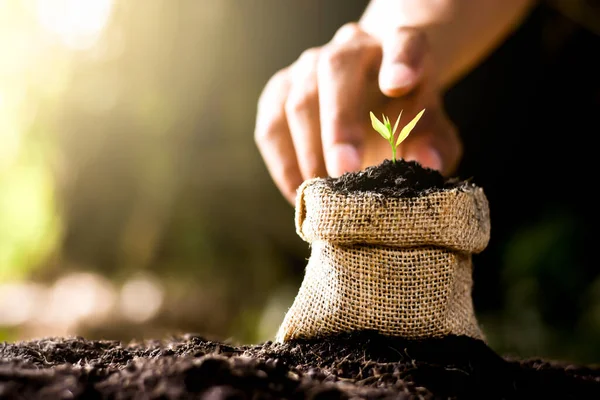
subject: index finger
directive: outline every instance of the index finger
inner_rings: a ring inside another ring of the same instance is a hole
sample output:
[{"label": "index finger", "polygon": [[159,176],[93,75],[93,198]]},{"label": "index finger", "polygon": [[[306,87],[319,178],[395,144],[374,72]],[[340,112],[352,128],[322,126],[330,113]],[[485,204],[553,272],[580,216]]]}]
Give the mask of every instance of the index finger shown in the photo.
[{"label": "index finger", "polygon": [[352,172],[360,169],[362,164],[364,133],[364,117],[368,111],[365,106],[368,85],[376,84],[376,71],[381,55],[381,49],[371,37],[352,24],[341,29],[331,43],[325,46],[318,67],[319,105],[320,111],[323,152],[328,175],[339,176],[346,172]]}]

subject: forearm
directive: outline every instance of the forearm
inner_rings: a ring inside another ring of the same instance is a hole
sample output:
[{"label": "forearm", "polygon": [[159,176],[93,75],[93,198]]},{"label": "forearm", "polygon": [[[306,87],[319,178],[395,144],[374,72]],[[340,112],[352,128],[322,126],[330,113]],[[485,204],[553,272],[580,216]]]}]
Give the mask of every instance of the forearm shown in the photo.
[{"label": "forearm", "polygon": [[372,0],[359,21],[365,31],[383,40],[393,30],[400,27],[420,27],[427,32],[439,82],[442,87],[449,87],[473,68],[502,42],[519,24],[533,5],[538,2],[535,0]]}]

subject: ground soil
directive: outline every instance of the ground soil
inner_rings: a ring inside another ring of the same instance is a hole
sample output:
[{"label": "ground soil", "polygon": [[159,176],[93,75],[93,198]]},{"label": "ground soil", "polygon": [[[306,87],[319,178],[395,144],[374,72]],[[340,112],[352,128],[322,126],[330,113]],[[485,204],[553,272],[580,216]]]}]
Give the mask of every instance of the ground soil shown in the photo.
[{"label": "ground soil", "polygon": [[92,341],[81,338],[53,338],[0,345],[0,398],[5,399],[143,399],[342,399],[347,398],[370,399],[600,399],[600,367],[579,366],[541,360],[517,360],[499,356],[483,342],[466,337],[450,337],[417,341],[384,337],[372,332],[356,332],[319,339],[300,340],[282,344],[267,342],[256,345],[234,345],[205,339],[196,335],[126,344],[115,341]]},{"label": "ground soil", "polygon": [[464,180],[457,177],[445,178],[438,171],[422,167],[418,162],[399,160],[394,161],[386,160],[379,164],[357,172],[347,173],[337,178],[326,178],[325,180],[332,189],[344,193],[349,193],[361,191],[374,192],[390,197],[415,197],[425,195],[434,191],[465,187],[474,185],[470,180]]}]

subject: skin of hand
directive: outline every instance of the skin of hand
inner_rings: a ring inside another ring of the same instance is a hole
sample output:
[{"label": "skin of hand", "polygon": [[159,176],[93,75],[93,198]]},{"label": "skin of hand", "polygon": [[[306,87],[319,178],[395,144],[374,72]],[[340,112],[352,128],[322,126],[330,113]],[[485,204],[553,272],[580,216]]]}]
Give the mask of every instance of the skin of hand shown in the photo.
[{"label": "skin of hand", "polygon": [[290,66],[280,71],[268,82],[259,99],[255,135],[255,140],[273,180],[289,202],[294,204],[297,188],[304,180],[315,177],[336,176],[377,164],[392,156],[389,144],[372,129],[369,114],[370,110],[379,116],[383,113],[394,122],[402,109],[401,127],[425,107],[425,113],[411,134],[398,148],[398,156],[407,160],[416,160],[424,166],[436,169],[447,175],[452,173],[460,160],[462,149],[456,130],[444,112],[426,36],[421,30],[401,28],[381,41],[365,32],[357,24],[351,23],[340,28],[331,41],[324,46],[307,50]]},{"label": "skin of hand", "polygon": [[422,109],[426,110],[413,131],[398,148],[398,157],[419,162],[423,166],[435,169],[448,177],[455,172],[462,155],[462,143],[456,129],[443,109],[442,94],[450,83],[474,65],[509,32],[533,0],[427,0],[405,0],[401,1],[373,0],[359,23],[350,23],[341,27],[328,44],[305,51],[294,63],[278,72],[270,79],[259,98],[254,138],[258,148],[272,178],[283,195],[291,204],[295,204],[296,190],[304,180],[315,177],[336,176],[377,164],[392,155],[389,146],[371,127],[369,112],[373,111],[379,118],[383,112],[393,123],[402,109],[401,127],[409,121]]}]

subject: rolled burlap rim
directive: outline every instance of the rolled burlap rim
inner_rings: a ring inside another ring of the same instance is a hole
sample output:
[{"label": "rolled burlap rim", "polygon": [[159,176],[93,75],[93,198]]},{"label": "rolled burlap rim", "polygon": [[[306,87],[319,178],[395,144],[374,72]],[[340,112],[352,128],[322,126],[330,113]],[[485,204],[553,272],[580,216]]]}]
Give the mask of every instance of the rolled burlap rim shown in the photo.
[{"label": "rolled burlap rim", "polygon": [[295,220],[297,233],[304,240],[310,243],[316,240],[322,240],[341,245],[362,244],[376,244],[401,247],[438,246],[458,251],[478,253],[485,249],[489,241],[490,231],[489,206],[482,188],[471,185],[436,191],[417,197],[391,197],[371,192],[342,193],[331,188],[323,179],[317,178],[305,181],[297,191]]},{"label": "rolled burlap rim", "polygon": [[440,337],[451,334],[464,335],[485,340],[474,313],[471,294],[472,286],[472,265],[471,254],[483,250],[489,241],[490,228],[488,202],[481,188],[469,185],[435,191],[416,197],[392,197],[370,192],[342,192],[332,189],[325,180],[318,178],[304,182],[298,190],[296,209],[296,226],[298,234],[311,245],[311,253],[302,284],[276,335],[276,341],[283,342],[300,338],[311,338],[356,330],[374,330],[386,335],[414,338]]}]

